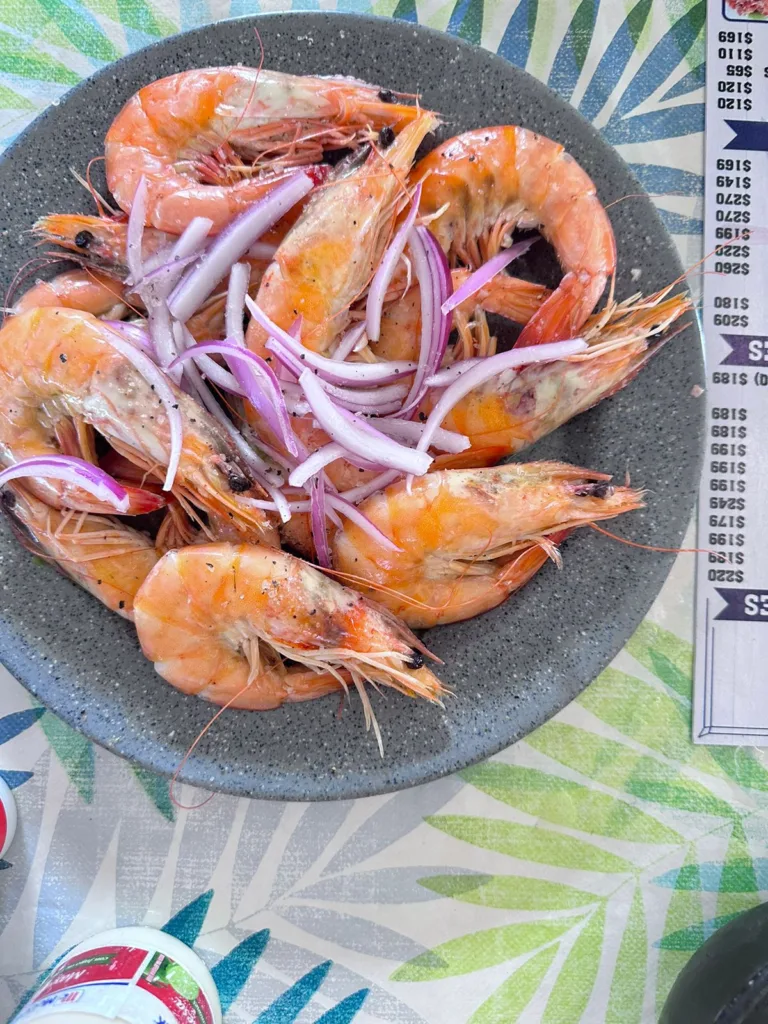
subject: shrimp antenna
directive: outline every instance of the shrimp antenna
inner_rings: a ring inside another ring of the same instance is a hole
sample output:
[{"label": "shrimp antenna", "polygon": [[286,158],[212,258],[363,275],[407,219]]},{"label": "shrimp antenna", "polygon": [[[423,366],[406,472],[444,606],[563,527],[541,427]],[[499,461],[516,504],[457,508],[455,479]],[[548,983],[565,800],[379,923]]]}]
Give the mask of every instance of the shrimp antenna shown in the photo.
[{"label": "shrimp antenna", "polygon": [[201,740],[216,721],[251,685],[249,680],[238,692],[234,694],[226,704],[221,707],[199,733],[187,750],[173,774],[169,789],[169,796],[172,803],[178,808],[184,810],[196,810],[206,805],[216,794],[211,792],[207,798],[198,804],[186,805],[178,801],[174,795],[174,788],[178,781],[179,774]]},{"label": "shrimp antenna", "polygon": [[651,552],[677,554],[685,553],[706,554],[714,554],[721,562],[725,560],[725,554],[704,548],[685,548],[665,547],[649,545],[629,540],[613,533],[594,523],[588,523],[591,528],[613,540],[631,547]]}]

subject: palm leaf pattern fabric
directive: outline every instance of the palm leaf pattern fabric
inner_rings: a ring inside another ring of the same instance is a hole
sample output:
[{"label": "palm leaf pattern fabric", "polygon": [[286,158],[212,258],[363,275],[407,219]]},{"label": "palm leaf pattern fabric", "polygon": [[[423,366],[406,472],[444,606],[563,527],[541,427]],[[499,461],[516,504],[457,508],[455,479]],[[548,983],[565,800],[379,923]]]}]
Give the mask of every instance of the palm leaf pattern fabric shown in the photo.
[{"label": "palm leaf pattern fabric", "polygon": [[[0,865],[0,1016],[7,1019],[42,975],[73,944],[105,927],[142,922],[166,929],[196,948],[213,970],[229,1022],[328,1024],[395,1022],[406,1024],[578,1024],[579,1020],[650,1024],[680,967],[718,925],[761,901],[768,890],[768,770],[758,751],[695,747],[690,743],[691,657],[691,563],[682,555],[652,612],[615,662],[572,705],[529,738],[486,763],[408,793],[328,805],[276,804],[218,796],[195,811],[176,807],[166,780],[130,766],[92,745],[38,705],[7,674],[1,677],[0,775],[15,789],[21,820],[18,838]],[[654,199],[687,264],[698,258],[701,240],[705,0],[308,0],[296,0],[294,8],[369,12],[437,27],[498,52],[544,81],[582,112],[621,153]],[[8,145],[31,119],[98,67],[165,35],[225,17],[292,8],[281,0],[7,0],[0,10],[0,145]],[[175,794],[180,804],[199,804],[200,794],[182,785]]]}]

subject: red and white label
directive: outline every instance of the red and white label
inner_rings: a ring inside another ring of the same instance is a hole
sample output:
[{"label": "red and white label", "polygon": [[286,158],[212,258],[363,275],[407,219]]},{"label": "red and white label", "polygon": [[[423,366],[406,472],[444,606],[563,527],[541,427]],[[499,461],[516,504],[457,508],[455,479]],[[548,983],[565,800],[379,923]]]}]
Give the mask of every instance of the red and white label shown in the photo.
[{"label": "red and white label", "polygon": [[191,974],[180,964],[160,951],[134,947],[108,945],[67,956],[55,969],[18,1016],[16,1022],[32,1022],[37,1018],[74,1009],[131,1024],[213,1024],[213,1015],[206,997]]}]

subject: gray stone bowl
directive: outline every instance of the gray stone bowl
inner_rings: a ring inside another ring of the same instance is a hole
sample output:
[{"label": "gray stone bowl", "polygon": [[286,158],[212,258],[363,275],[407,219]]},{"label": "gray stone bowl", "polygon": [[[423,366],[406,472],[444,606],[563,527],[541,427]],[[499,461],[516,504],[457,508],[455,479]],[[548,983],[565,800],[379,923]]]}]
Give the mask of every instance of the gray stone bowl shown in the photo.
[{"label": "gray stone bowl", "polygon": [[[386,747],[381,759],[355,697],[339,717],[335,697],[261,714],[230,710],[220,717],[186,763],[180,778],[202,787],[258,797],[309,800],[361,797],[423,783],[485,758],[530,732],[569,702],[606,666],[638,625],[665,580],[672,558],[619,545],[586,529],[566,542],[562,572],[548,564],[522,592],[481,618],[428,632],[425,643],[445,662],[438,672],[453,694],[442,709],[394,695],[372,697]],[[424,104],[444,114],[443,137],[477,126],[515,122],[560,140],[591,174],[605,203],[642,190],[619,157],[575,111],[532,77],[496,56],[439,33],[409,24],[348,14],[291,13],[225,22],[164,40],[99,71],[38,118],[5,155],[0,166],[0,221],[4,230],[0,269],[2,292],[32,251],[28,230],[37,216],[50,211],[93,212],[88,197],[67,171],[101,153],[104,133],[126,99],[148,81],[194,66],[257,62],[256,25],[264,45],[267,66],[290,72],[349,75],[422,96]],[[20,547],[4,522],[0,528],[0,659],[38,698],[86,736],[146,768],[171,774],[214,709],[169,687],[141,655],[133,628]],[[691,517],[700,470],[704,405],[690,394],[704,379],[699,335],[693,325],[663,350],[630,386],[538,445],[534,457],[554,457],[623,476],[629,466],[634,484],[648,489],[648,508],[619,522],[617,531],[642,543],[677,546]],[[671,242],[649,199],[635,199],[610,208],[618,246],[618,297],[634,292],[629,268],[642,267],[646,293],[675,280],[682,270]],[[557,274],[552,257],[529,268],[547,278]]]}]

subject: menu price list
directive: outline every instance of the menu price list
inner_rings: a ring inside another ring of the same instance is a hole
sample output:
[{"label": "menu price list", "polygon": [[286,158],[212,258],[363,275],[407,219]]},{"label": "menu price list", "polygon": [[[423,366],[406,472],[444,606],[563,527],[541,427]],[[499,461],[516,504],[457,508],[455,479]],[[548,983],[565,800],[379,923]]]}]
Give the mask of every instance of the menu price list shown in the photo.
[{"label": "menu price list", "polygon": [[705,253],[702,318],[706,347],[708,416],[704,467],[699,502],[696,603],[696,647],[693,734],[694,742],[724,745],[768,744],[768,461],[764,453],[768,447],[768,276],[764,268],[768,251],[768,126],[759,116],[768,99],[768,21],[727,21],[723,0],[709,0],[706,104]]}]

